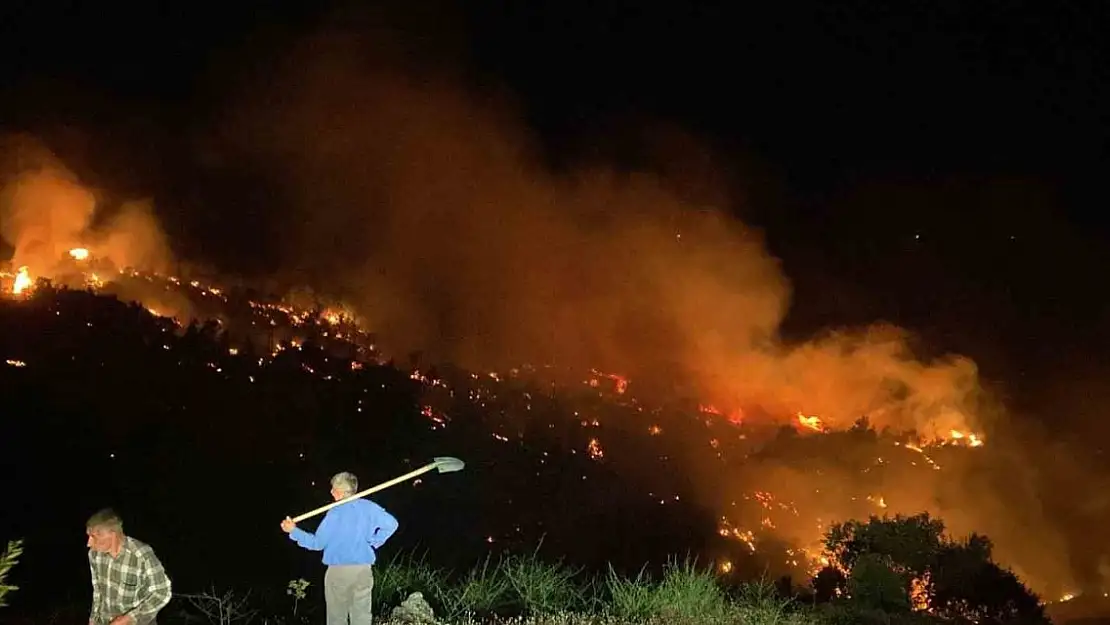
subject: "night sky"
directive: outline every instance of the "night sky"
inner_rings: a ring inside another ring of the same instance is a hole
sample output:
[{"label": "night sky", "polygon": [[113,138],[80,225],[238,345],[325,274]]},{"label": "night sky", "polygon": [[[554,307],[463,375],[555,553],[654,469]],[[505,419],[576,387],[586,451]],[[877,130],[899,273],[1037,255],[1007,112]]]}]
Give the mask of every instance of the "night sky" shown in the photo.
[{"label": "night sky", "polygon": [[[1108,47],[1101,40],[1110,22],[1110,9],[1098,2],[764,3],[750,8],[723,2],[625,3],[553,2],[383,3],[375,8],[284,2],[282,10],[243,3],[105,4],[6,3],[0,11],[3,70],[0,115],[5,132],[28,132],[42,139],[82,178],[124,196],[151,195],[177,255],[235,273],[263,275],[281,260],[283,230],[275,226],[287,200],[270,175],[209,150],[231,104],[244,90],[263,89],[280,56],[324,23],[366,40],[389,40],[412,67],[450,66],[470,86],[509,98],[534,133],[553,170],[595,160],[677,175],[693,198],[721,206],[762,230],[795,290],[784,332],[806,336],[816,329],[889,320],[920,334],[924,350],[961,352],[975,359],[985,380],[1001,385],[1013,410],[1080,435],[1106,432],[1099,418],[1109,366],[1110,319],[1102,276],[1107,264],[1107,104]],[[644,159],[646,148],[660,146],[691,158]]]}]

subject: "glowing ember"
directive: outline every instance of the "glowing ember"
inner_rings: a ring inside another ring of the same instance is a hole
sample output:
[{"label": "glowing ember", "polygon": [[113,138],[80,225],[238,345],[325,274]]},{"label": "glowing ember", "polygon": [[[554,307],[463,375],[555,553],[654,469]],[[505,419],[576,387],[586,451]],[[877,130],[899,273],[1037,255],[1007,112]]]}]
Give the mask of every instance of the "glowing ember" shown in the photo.
[{"label": "glowing ember", "polygon": [[745,544],[753,554],[756,552],[755,538],[754,533],[748,530],[744,530],[733,525],[727,519],[722,517],[719,525],[718,532],[720,536],[737,540]]},{"label": "glowing ember", "polygon": [[719,564],[718,570],[719,568],[720,573],[725,574],[731,573],[733,569],[733,565],[730,561],[726,560]]},{"label": "glowing ember", "polygon": [[698,409],[701,413],[723,416],[725,416],[728,421],[734,425],[740,426],[743,422],[743,412],[739,409],[735,409],[731,411],[726,415],[714,405],[710,404],[699,404]]},{"label": "glowing ember", "polygon": [[612,390],[618,394],[624,394],[627,390],[629,381],[626,377],[616,374],[612,374],[601,372],[596,369],[591,369],[591,373],[596,376],[587,382],[589,386],[596,388],[600,385],[598,378],[605,378],[611,381],[613,384]]},{"label": "glowing ember", "polygon": [[604,457],[604,452],[597,438],[594,438],[589,441],[587,448],[590,457],[594,459],[600,459]]},{"label": "glowing ember", "polygon": [[89,250],[85,248],[74,248],[69,251],[70,256],[75,260],[82,261],[88,259],[89,255]]},{"label": "glowing ember", "polygon": [[13,288],[13,293],[18,295],[22,293],[30,287],[32,283],[28,268],[25,266],[19,268],[14,281]]}]

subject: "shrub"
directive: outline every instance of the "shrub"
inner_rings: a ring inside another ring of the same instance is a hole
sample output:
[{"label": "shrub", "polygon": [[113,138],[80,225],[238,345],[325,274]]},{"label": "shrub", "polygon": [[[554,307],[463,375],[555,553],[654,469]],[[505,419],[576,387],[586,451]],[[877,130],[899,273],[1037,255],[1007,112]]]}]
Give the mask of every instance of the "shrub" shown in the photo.
[{"label": "shrub", "polygon": [[661,611],[661,607],[658,603],[658,594],[647,573],[644,566],[634,579],[629,579],[621,576],[610,566],[605,581],[605,587],[607,591],[608,612],[613,616],[634,621],[642,621],[656,615]]},{"label": "shrub", "polygon": [[[380,611],[386,613],[393,607],[399,604],[412,592],[421,592],[431,603],[438,603],[439,595],[446,586],[447,572],[431,566],[426,561],[426,552],[417,557],[415,550],[407,553],[398,553],[388,561],[376,567],[374,574],[374,602],[381,606]],[[433,605],[433,607],[442,609],[443,605]]]},{"label": "shrub", "polygon": [[797,609],[793,600],[780,597],[776,592],[774,585],[765,581],[761,581],[742,586],[737,600],[732,609],[738,621],[747,625],[808,625],[818,622],[813,612],[807,609]]},{"label": "shrub", "polygon": [[487,617],[497,615],[507,604],[510,585],[499,564],[491,564],[491,556],[487,556],[482,564],[468,571],[464,576],[453,583],[447,579],[435,593],[435,597],[441,605],[446,616],[451,619],[466,618],[474,616]]},{"label": "shrub", "polygon": [[610,567],[606,582],[609,612],[613,616],[626,620],[639,621],[663,618],[670,622],[713,621],[722,619],[729,611],[729,602],[718,581],[712,566],[699,568],[694,560],[688,558],[680,563],[675,560],[668,562],[661,580],[654,583],[646,574],[646,568],[641,570],[637,577],[631,580],[621,577]]},{"label": "shrub", "polygon": [[173,598],[187,600],[192,608],[206,619],[211,625],[233,625],[246,624],[253,620],[258,614],[259,610],[252,606],[250,590],[242,594],[230,590],[220,594],[213,587],[209,592],[193,594],[178,594]]},{"label": "shrub", "polygon": [[512,556],[502,562],[502,569],[509,586],[511,602],[524,614],[539,615],[549,615],[562,612],[581,611],[585,606],[585,594],[576,581],[582,570],[568,568],[562,562],[548,563],[540,560],[536,552],[528,556]]},{"label": "shrub", "polygon": [[722,617],[726,611],[727,601],[724,592],[719,584],[713,565],[698,569],[695,559],[686,558],[681,564],[675,560],[668,563],[658,590],[663,608],[663,615],[673,619],[696,620],[712,620]]}]

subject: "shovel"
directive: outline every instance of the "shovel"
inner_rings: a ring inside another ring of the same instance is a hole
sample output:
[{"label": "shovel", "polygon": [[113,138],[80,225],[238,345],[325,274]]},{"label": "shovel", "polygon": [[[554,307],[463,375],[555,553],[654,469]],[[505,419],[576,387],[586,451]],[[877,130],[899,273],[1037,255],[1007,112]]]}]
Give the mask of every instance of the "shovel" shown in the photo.
[{"label": "shovel", "polygon": [[430,471],[435,470],[442,474],[459,471],[464,468],[465,464],[462,460],[452,457],[436,457],[433,462],[413,471],[359,492],[345,498],[323,506],[291,519],[296,523],[324,512],[332,508],[381,490],[413,478]]}]

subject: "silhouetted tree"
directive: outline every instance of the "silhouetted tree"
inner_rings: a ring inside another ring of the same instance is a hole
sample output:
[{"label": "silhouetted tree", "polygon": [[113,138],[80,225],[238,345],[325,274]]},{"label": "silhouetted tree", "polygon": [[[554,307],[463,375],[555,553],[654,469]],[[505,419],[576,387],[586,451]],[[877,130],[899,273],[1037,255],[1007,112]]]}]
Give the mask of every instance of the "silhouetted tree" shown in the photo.
[{"label": "silhouetted tree", "polygon": [[832,563],[816,575],[812,581],[819,600],[846,601],[854,611],[882,611],[889,614],[905,613],[911,610],[927,610],[928,614],[949,621],[983,624],[992,623],[1049,623],[1037,597],[1022,584],[1012,572],[1003,569],[991,560],[992,548],[988,538],[974,534],[960,542],[944,537],[944,523],[925,514],[888,518],[871,517],[867,522],[850,521],[832,526],[826,535],[826,553]]}]

